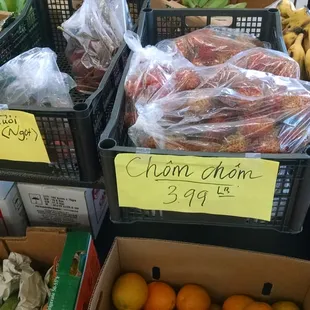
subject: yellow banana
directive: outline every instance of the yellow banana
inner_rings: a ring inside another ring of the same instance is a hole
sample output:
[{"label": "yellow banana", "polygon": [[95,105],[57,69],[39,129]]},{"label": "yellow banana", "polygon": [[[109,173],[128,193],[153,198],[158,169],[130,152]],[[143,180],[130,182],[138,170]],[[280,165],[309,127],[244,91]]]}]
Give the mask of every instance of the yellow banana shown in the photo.
[{"label": "yellow banana", "polygon": [[306,28],[309,27],[307,26],[304,28],[300,27],[296,27],[292,29],[286,29],[283,31],[283,35],[285,35],[285,34],[293,32],[297,34],[297,35],[301,33],[304,33]]},{"label": "yellow banana", "polygon": [[307,80],[309,81],[310,77],[310,49],[308,49],[308,50],[305,57],[305,67]]},{"label": "yellow banana", "polygon": [[310,24],[309,24],[305,27],[304,28],[304,32],[305,34],[303,42],[303,47],[306,53],[310,48]]},{"label": "yellow banana", "polygon": [[290,31],[294,29],[299,27],[304,28],[309,24],[310,24],[310,17],[307,18],[303,20],[295,21],[289,23],[291,24],[286,25],[283,29],[283,31]]},{"label": "yellow banana", "polygon": [[309,16],[309,10],[306,6],[302,8],[296,10],[296,9],[293,11],[289,17],[294,17],[299,16],[297,17],[301,18]]},{"label": "yellow banana", "polygon": [[288,49],[295,41],[297,37],[300,33],[304,33],[304,29],[300,27],[297,27],[291,30],[284,30],[283,32],[283,36],[285,44],[287,48]]},{"label": "yellow banana", "polygon": [[303,78],[305,74],[305,52],[302,46],[302,42],[304,37],[304,34],[302,33],[298,35],[295,41],[290,47],[288,50],[289,55],[299,64],[301,73],[301,78]]},{"label": "yellow banana", "polygon": [[289,32],[283,36],[286,47],[288,49],[293,45],[297,38],[298,34],[297,34],[294,32]]},{"label": "yellow banana", "polygon": [[288,25],[289,21],[285,21],[288,19],[282,18],[281,17],[282,31],[286,30],[285,29]]},{"label": "yellow banana", "polygon": [[280,12],[280,15],[285,18],[287,18],[291,16],[296,9],[293,3],[289,0],[281,0],[277,6],[277,8]]},{"label": "yellow banana", "polygon": [[307,8],[303,8],[303,9],[296,11],[288,18],[282,20],[282,27],[284,30],[291,29],[298,27],[304,27],[308,24],[310,23],[310,17],[309,12]]}]

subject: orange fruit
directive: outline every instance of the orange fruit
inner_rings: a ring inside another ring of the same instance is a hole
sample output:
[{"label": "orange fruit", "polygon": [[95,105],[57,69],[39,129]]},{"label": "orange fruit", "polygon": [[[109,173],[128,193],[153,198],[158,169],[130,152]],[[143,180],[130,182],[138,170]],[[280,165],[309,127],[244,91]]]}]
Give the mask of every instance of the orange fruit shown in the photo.
[{"label": "orange fruit", "polygon": [[251,298],[247,296],[243,295],[233,295],[228,298],[225,301],[223,305],[223,310],[242,310],[248,305],[254,302],[255,301]]},{"label": "orange fruit", "polygon": [[208,310],[211,304],[211,300],[206,290],[202,287],[198,285],[191,284],[187,284],[182,287],[177,296],[176,304],[178,310]]},{"label": "orange fruit", "polygon": [[272,308],[269,304],[262,302],[253,302],[251,303],[244,308],[244,310],[272,310]]},{"label": "orange fruit", "polygon": [[144,306],[144,310],[173,310],[175,306],[176,300],[176,296],[175,292],[168,284],[161,282],[153,282],[148,285],[148,298]]},{"label": "orange fruit", "polygon": [[300,310],[298,306],[294,303],[289,301],[280,301],[278,302],[277,302],[272,305],[272,309],[275,310]]},{"label": "orange fruit", "polygon": [[146,282],[139,274],[133,273],[128,273],[119,277],[115,283],[112,290],[112,298],[114,306],[119,310],[140,310],[144,305],[147,299],[148,295],[148,287]]}]

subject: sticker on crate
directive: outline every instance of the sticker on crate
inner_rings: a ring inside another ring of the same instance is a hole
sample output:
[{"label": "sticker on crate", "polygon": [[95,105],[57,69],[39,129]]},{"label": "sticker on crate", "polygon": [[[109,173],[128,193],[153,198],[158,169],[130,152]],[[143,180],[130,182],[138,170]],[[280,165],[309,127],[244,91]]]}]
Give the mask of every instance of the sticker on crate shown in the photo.
[{"label": "sticker on crate", "polygon": [[270,221],[276,181],[279,163],[275,161],[264,160],[259,158],[226,158],[218,157],[214,158],[204,157],[137,154],[118,154],[115,160],[118,194],[120,207],[132,207],[149,210],[175,211],[189,213],[204,213],[252,218]]},{"label": "sticker on crate", "polygon": [[50,163],[50,162],[42,137],[36,121],[34,115],[32,114],[20,111],[2,110],[0,112],[0,159],[16,161],[36,162],[45,163]]}]

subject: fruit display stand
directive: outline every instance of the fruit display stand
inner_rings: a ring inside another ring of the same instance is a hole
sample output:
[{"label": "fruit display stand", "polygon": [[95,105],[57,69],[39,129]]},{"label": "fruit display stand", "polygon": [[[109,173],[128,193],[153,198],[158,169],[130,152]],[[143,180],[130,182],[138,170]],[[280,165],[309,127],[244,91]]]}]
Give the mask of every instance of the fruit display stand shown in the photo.
[{"label": "fruit display stand", "polygon": [[[118,153],[144,154],[150,150],[120,145],[119,139],[126,138],[126,134],[123,130],[123,99],[124,91],[122,87],[118,90],[116,102],[118,106],[113,109],[113,104],[119,82],[122,86],[127,69],[126,62],[130,52],[128,47],[123,45],[114,59],[113,73],[104,79],[105,87],[94,94],[95,106],[105,106],[103,98],[107,98],[107,111],[90,110],[91,116],[88,120],[94,123],[97,129],[96,116],[103,116],[105,130],[100,143],[103,169],[105,173],[105,180],[101,176],[101,169],[96,166],[99,162],[95,150],[92,158],[97,163],[92,167],[96,177],[84,177],[80,172],[84,170],[78,167],[71,176],[71,170],[64,169],[65,173],[55,171],[55,167],[37,167],[37,174],[32,165],[18,167],[17,163],[2,162],[2,169],[0,163],[0,179],[24,182],[44,184],[106,188],[110,199],[111,217],[106,216],[95,243],[101,262],[107,259],[101,274],[90,309],[112,309],[110,295],[112,285],[119,273],[134,270],[142,273],[149,282],[153,279],[166,281],[178,287],[189,280],[209,287],[208,281],[213,278],[214,282],[226,289],[212,291],[221,301],[235,290],[266,300],[277,299],[277,292],[282,291],[288,297],[302,303],[306,292],[304,285],[307,281],[308,271],[302,272],[308,264],[304,262],[293,271],[300,270],[303,276],[290,283],[290,278],[297,279],[296,274],[289,269],[295,261],[291,259],[250,253],[236,250],[214,248],[210,246],[197,246],[197,243],[264,252],[306,259],[310,259],[310,251],[307,243],[310,237],[310,218],[306,218],[303,226],[307,210],[307,193],[308,183],[304,181],[309,179],[308,156],[304,154],[297,158],[283,155],[278,157],[268,156],[262,158],[281,162],[271,222],[262,221],[251,218],[239,218],[226,216],[193,214],[131,208],[119,208],[116,178],[114,168],[114,159]],[[190,31],[195,29],[186,29],[186,13],[181,12],[175,20],[173,11],[166,15],[176,22],[173,28],[174,37],[180,34],[182,30]],[[247,16],[236,15],[236,25],[242,28],[243,17],[255,25],[255,29],[264,23],[249,11]],[[161,34],[160,38],[165,38],[166,33],[159,33],[156,26],[153,34],[148,37],[143,31],[144,44],[157,42],[156,34]],[[273,37],[274,48],[283,50],[283,42]],[[276,290],[262,295],[270,281]],[[61,156],[67,156],[64,145],[53,144],[60,150]],[[134,240],[127,237],[164,239],[164,241],[146,240]],[[217,154],[204,154],[197,152],[189,155],[217,157]],[[41,121],[44,130],[50,126],[44,117]],[[91,159],[82,154],[80,158],[86,165]],[[181,250],[182,244],[177,241],[194,243]],[[149,20],[160,23],[161,16],[154,16]],[[150,154],[167,156],[166,152],[155,151]],[[279,280],[281,268],[289,271]],[[226,267],[233,263],[236,267],[232,273]],[[270,20],[264,24],[268,30],[272,29]],[[67,284],[63,282],[59,289],[64,292]],[[96,135],[93,140],[98,143],[100,134]],[[119,235],[127,238],[114,241]],[[180,280],[180,273],[189,278]],[[57,117],[51,113],[47,116],[52,119]],[[162,29],[170,30],[161,22]],[[167,155],[179,155],[176,151]],[[111,112],[113,121],[108,122]],[[71,126],[72,120],[65,115]],[[76,128],[86,129],[82,124]],[[230,157],[241,157],[232,153]],[[89,139],[87,133],[82,139]],[[218,12],[208,12],[216,16]],[[152,29],[150,22],[146,28]],[[221,278],[218,269],[223,271]],[[211,263],[204,268],[209,259]],[[175,264],[180,257],[180,264]],[[245,281],[239,286],[241,279]],[[81,118],[85,121],[84,113]],[[104,129],[100,127],[98,133]],[[72,135],[79,135],[78,131]],[[145,194],[141,188],[141,195]]]},{"label": "fruit display stand", "polygon": [[[295,233],[301,231],[303,223],[309,204],[308,188],[309,158],[308,154],[261,154],[260,158],[280,163],[273,200],[272,216],[270,221],[256,219],[227,216],[218,216],[216,212],[212,214],[177,212],[170,211],[166,208],[161,211],[150,209],[146,205],[146,209],[128,208],[119,203],[115,167],[115,159],[118,154],[128,153],[135,154],[140,153],[152,156],[165,155],[169,163],[169,156],[194,156],[214,158],[220,157],[237,158],[244,158],[249,155],[243,153],[227,154],[168,150],[135,148],[129,141],[124,123],[125,95],[121,86],[118,91],[110,122],[103,133],[100,143],[103,171],[108,180],[105,184],[108,196],[112,222],[118,223],[131,223],[137,221],[208,224],[275,229],[279,231]],[[194,30],[197,27],[190,27],[186,21],[187,17],[194,17],[203,11],[171,10],[152,10],[146,9],[144,14],[145,19],[144,24],[140,25],[138,32],[141,36],[142,45],[154,44],[163,39],[176,37]],[[260,34],[261,38],[272,43],[274,49],[285,50],[281,36],[281,32],[279,24],[279,16],[275,10],[233,10],[232,14],[234,27],[256,34]],[[225,11],[207,10],[203,15],[207,16],[207,21],[210,22],[212,16],[227,15]],[[129,66],[127,65],[120,85],[124,85],[125,79]],[[153,27],[155,22],[158,27]]]},{"label": "fruit display stand", "polygon": [[[125,44],[122,44],[114,56],[97,90],[91,95],[87,95],[74,90],[70,94],[74,104],[73,108],[38,107],[32,105],[24,106],[15,106],[10,109],[14,111],[22,111],[33,114],[44,143],[50,162],[28,162],[21,159],[16,161],[6,160],[0,160],[0,179],[4,180],[69,186],[92,187],[103,187],[102,175],[97,148],[100,136],[109,118],[116,93],[129,52]],[[20,21],[20,23],[28,18],[32,21],[27,26],[27,36],[17,37],[12,40],[13,32],[6,33],[0,42],[5,45],[6,40],[12,41],[18,47],[23,47],[24,40],[28,43],[23,50],[16,50],[17,54],[34,47],[48,46],[58,54],[57,62],[61,71],[71,73],[71,68],[65,55],[66,41],[62,32],[56,29],[75,12],[70,1],[33,1],[37,13],[30,7]],[[143,1],[133,0],[129,5],[134,23],[138,21],[138,14],[143,5]],[[15,55],[8,44],[1,52],[1,61],[5,62]]]}]

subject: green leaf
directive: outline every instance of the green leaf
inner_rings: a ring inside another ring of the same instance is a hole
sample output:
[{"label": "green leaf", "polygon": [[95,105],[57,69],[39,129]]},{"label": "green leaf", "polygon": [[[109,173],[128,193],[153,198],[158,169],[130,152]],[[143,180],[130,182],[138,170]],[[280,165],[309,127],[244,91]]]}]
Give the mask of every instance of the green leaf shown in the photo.
[{"label": "green leaf", "polygon": [[16,3],[15,1],[17,0],[5,0],[7,7],[8,11],[11,12],[15,12],[16,10]]},{"label": "green leaf", "polygon": [[232,4],[225,6],[225,8],[238,9],[242,9],[246,8],[247,4],[247,2],[241,2],[243,3]]},{"label": "green leaf", "polygon": [[199,0],[192,0],[192,1],[196,8],[198,5]]},{"label": "green leaf", "polygon": [[18,14],[20,14],[25,6],[26,2],[26,0],[16,0],[16,11],[14,11]]},{"label": "green leaf", "polygon": [[4,11],[8,11],[8,8],[6,4],[5,0],[0,0],[0,10]]},{"label": "green leaf", "polygon": [[188,3],[188,7],[191,8],[195,8],[196,7],[192,0],[188,0],[187,3]]},{"label": "green leaf", "polygon": [[202,8],[207,4],[209,0],[199,0],[198,5],[201,9]]}]

